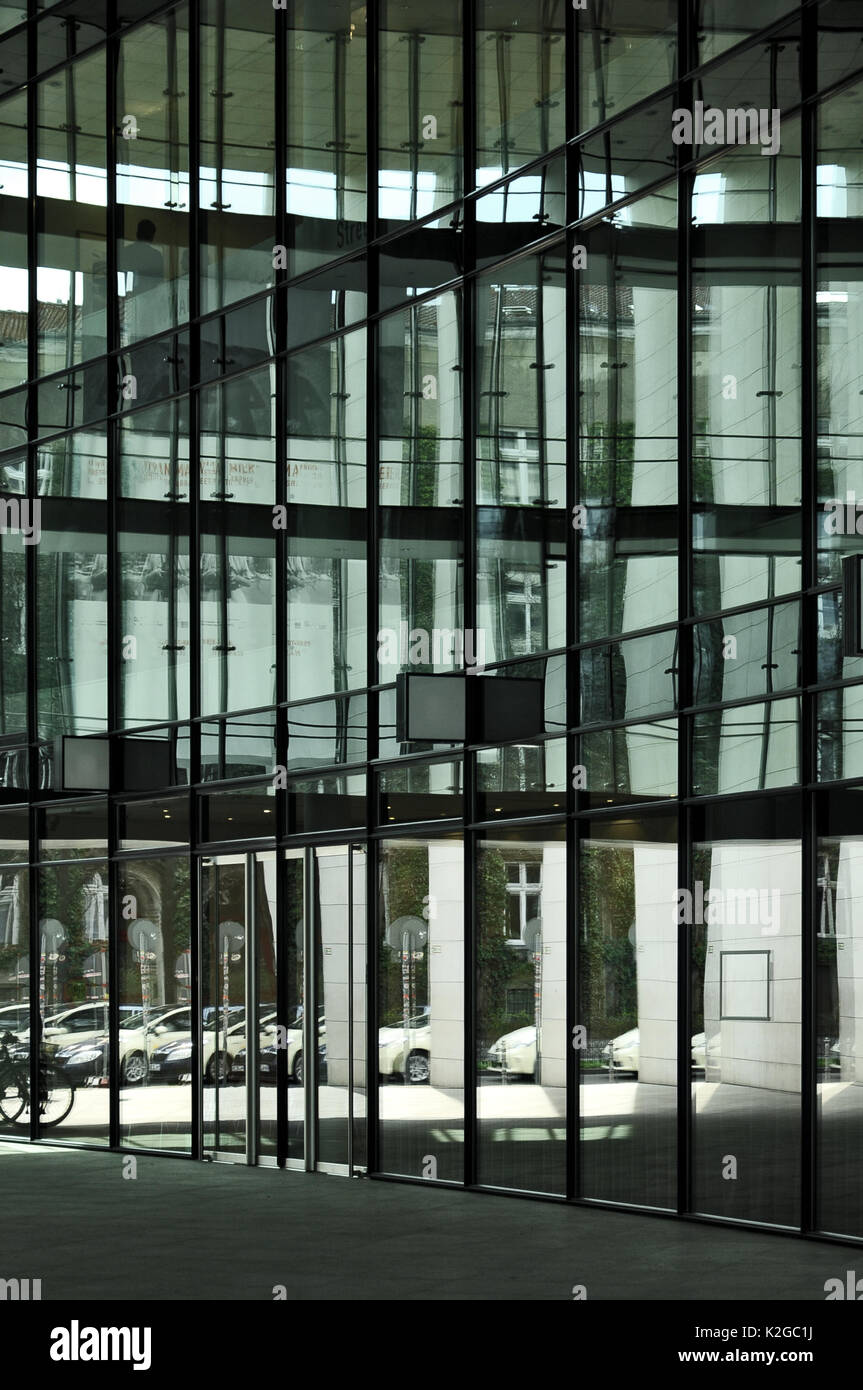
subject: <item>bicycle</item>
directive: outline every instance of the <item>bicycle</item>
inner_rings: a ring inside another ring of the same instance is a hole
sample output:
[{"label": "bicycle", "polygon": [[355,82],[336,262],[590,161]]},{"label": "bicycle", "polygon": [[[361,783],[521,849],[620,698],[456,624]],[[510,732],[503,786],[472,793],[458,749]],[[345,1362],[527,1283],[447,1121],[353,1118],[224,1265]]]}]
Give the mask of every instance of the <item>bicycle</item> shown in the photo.
[{"label": "bicycle", "polygon": [[[29,1066],[24,1059],[14,1059],[9,1052],[9,1044],[19,1042],[15,1035],[7,1032],[0,1039],[0,1119],[18,1128],[30,1128],[31,1100]],[[69,1114],[74,1104],[75,1087],[54,1068],[40,1058],[39,1067],[39,1125],[43,1128],[53,1127],[61,1123]]]}]

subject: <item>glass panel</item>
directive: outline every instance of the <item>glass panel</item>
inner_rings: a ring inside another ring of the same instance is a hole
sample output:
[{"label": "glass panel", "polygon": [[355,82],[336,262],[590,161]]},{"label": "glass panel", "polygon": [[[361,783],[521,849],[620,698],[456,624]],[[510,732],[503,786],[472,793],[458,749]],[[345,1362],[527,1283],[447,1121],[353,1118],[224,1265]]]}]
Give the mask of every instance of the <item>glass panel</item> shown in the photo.
[{"label": "glass panel", "polygon": [[303,1017],[306,989],[305,981],[306,903],[305,863],[306,850],[290,850],[285,853],[284,876],[284,919],[286,923],[285,954],[287,1019],[285,1072],[288,1086],[286,1106],[288,1121],[287,1158],[299,1164],[305,1160],[305,1063],[303,1043]]},{"label": "glass panel", "polygon": [[206,313],[252,295],[274,283],[275,242],[275,176],[271,132],[274,126],[274,9],[252,9],[241,0],[204,0],[200,30],[201,94],[201,141],[200,202],[203,213],[203,240],[200,257],[202,311]]},{"label": "glass panel", "polygon": [[800,841],[773,834],[777,807],[775,800],[768,811],[763,803],[738,803],[732,811],[707,812],[696,828],[693,850],[693,888],[678,897],[677,920],[692,927],[692,1045],[695,1209],[700,1212],[794,1226],[799,1225],[801,938]]},{"label": "glass panel", "polygon": [[480,188],[562,144],[565,138],[565,85],[566,79],[565,6],[550,5],[529,10],[511,0],[479,0],[476,17],[477,149],[476,183]]},{"label": "glass panel", "polygon": [[274,502],[275,477],[269,370],[202,391],[202,434],[201,487],[205,519],[200,558],[201,578],[202,711],[209,714],[259,707],[263,701],[276,702],[275,620],[276,616]]},{"label": "glass panel", "polygon": [[101,354],[107,347],[106,205],[107,201],[106,163],[105,56],[102,51],[68,66],[38,84],[37,217],[37,292],[40,302],[56,307],[41,320],[38,336],[40,376]]},{"label": "glass panel", "polygon": [[379,847],[379,883],[378,1070],[380,1129],[380,1165],[383,1171],[461,1183],[463,1179],[464,1098],[464,954],[463,849],[460,839],[450,837],[430,841],[386,840]]},{"label": "glass panel", "polygon": [[823,692],[817,699],[817,774],[819,782],[863,777],[863,685],[853,685],[843,689]]},{"label": "glass panel", "polygon": [[503,186],[479,198],[476,203],[476,218],[478,226],[477,267],[481,268],[492,264],[565,226],[565,163],[560,157],[529,173],[511,180]]},{"label": "glass panel", "polygon": [[[258,1010],[257,1064],[258,1112],[257,1154],[274,1155],[277,1150],[277,1093],[275,1087],[276,1044],[281,1040],[277,1030],[277,982],[276,937],[277,922],[276,881],[277,862],[275,853],[258,853],[249,857],[250,871],[253,876],[253,938],[256,955],[255,963]],[[244,1050],[235,1057],[234,1070],[240,1078],[247,1074],[248,1052]]]},{"label": "glass panel", "polygon": [[818,1088],[816,1105],[818,1154],[817,1229],[855,1236],[863,1234],[863,1197],[858,1179],[860,1145],[863,1140],[863,1109],[860,1086],[863,1072],[857,981],[861,927],[860,886],[861,852],[859,788],[832,792],[818,801],[818,831],[816,869],[816,1009],[814,1026]]},{"label": "glass panel", "polygon": [[[822,104],[818,113],[817,231],[818,260],[816,298],[818,382],[817,416],[818,580],[823,582],[838,581],[842,556],[860,550],[862,491],[860,483],[863,454],[863,401],[856,367],[863,337],[863,278],[857,249],[862,208],[863,166],[858,132],[861,85],[854,85]],[[849,35],[843,34],[843,50],[850,50]]]},{"label": "glass panel", "polygon": [[[176,1085],[183,1080],[191,1083],[193,1026],[189,972],[191,937],[189,861],[185,858],[154,857],[120,864],[118,875],[120,905],[116,930],[120,955],[120,1014],[119,1051],[121,1143],[136,1147],[189,1151],[191,1147],[191,1085]],[[99,1058],[90,1058],[81,1050],[77,1064],[84,1076],[88,1065],[96,1075],[105,1074]]]},{"label": "glass panel", "polygon": [[578,118],[579,129],[584,130],[599,124],[672,82],[676,74],[677,56],[677,5],[674,0],[652,0],[651,6],[633,5],[624,0],[608,0],[597,10],[589,5],[579,9],[576,16],[579,30],[579,84],[581,107]]},{"label": "glass panel", "polygon": [[[535,744],[521,743],[480,750],[477,755],[477,814],[480,819],[492,819],[497,816],[505,817],[549,814],[566,806],[566,745],[563,739],[550,739]],[[499,699],[506,701],[505,686],[497,692]]]},{"label": "glass panel", "polygon": [[234,1067],[234,1057],[246,1047],[247,987],[246,951],[253,939],[247,929],[247,893],[245,856],[202,861],[201,896],[202,928],[201,993],[203,1017],[203,1051],[199,1062],[204,1081],[202,1118],[204,1151],[245,1154],[247,1135],[247,1103],[245,1070]]},{"label": "glass panel", "polygon": [[61,733],[82,734],[103,732],[107,727],[107,522],[103,505],[90,502],[86,507],[88,531],[76,530],[68,514],[68,504],[56,503],[43,506],[43,532],[37,555],[36,598],[39,630],[38,685],[39,735],[48,738]]},{"label": "glass panel", "polygon": [[634,819],[586,825],[581,849],[579,899],[579,1022],[586,1034],[578,1054],[581,1076],[581,1196],[671,1209],[676,1205],[677,1125],[677,929],[673,911],[678,873],[677,818]]},{"label": "glass panel", "polygon": [[350,0],[333,0],[323,7],[314,0],[293,0],[286,13],[279,14],[279,23],[289,25],[287,51],[287,131],[288,153],[286,204],[290,234],[286,268],[290,276],[298,275],[367,241],[366,208],[366,10]]},{"label": "glass panel", "polygon": [[120,135],[117,157],[117,198],[124,239],[117,249],[120,302],[120,342],[126,344],[148,337],[189,319],[189,290],[188,11],[185,4],[121,37],[116,96]]},{"label": "glass panel", "polygon": [[566,593],[565,540],[565,385],[567,377],[565,290],[561,251],[555,250],[479,280],[477,292],[478,414],[478,455],[477,500],[479,504],[478,613],[486,663],[526,656],[565,643]]},{"label": "glass panel", "polygon": [[414,221],[459,197],[463,188],[462,71],[462,21],[460,0],[441,0],[432,8],[418,0],[382,0],[380,13],[379,212],[382,218]]},{"label": "glass panel", "polygon": [[581,761],[584,767],[585,808],[624,803],[641,799],[651,800],[676,796],[678,792],[677,761],[678,721],[657,722],[586,733],[579,741]]},{"label": "glass panel", "polygon": [[289,357],[287,365],[287,463],[286,496],[293,513],[287,536],[288,630],[286,649],[288,696],[293,701],[363,686],[366,682],[366,332],[362,330]]},{"label": "glass panel", "polygon": [[563,827],[512,831],[504,839],[483,841],[478,847],[476,877],[478,1178],[485,1185],[560,1194],[566,1190],[566,1067],[568,1054],[566,1020],[566,852]]},{"label": "glass panel", "polygon": [[[21,1047],[24,1056],[28,1055],[30,1020],[29,941],[29,874],[27,868],[14,867],[28,859],[27,814],[26,809],[0,817],[0,903],[0,1041],[12,1052]],[[18,1116],[19,1124],[15,1126],[15,1111],[20,1103],[21,1095],[16,1081],[7,1081],[3,1095],[10,1097],[10,1105],[4,1108],[4,1118],[0,1118],[0,1134],[4,1138],[28,1138],[24,1114]],[[9,824],[12,815],[17,823]]]},{"label": "glass panel", "polygon": [[[28,306],[27,243],[25,211],[28,192],[26,129],[26,97],[20,94],[3,102],[0,108],[0,180],[3,186],[3,198],[0,204],[0,243],[3,247],[0,268],[0,312],[3,316],[3,351],[0,366],[0,392],[23,382],[27,378]],[[0,416],[5,422],[9,414],[4,401]],[[9,11],[0,8],[0,29]],[[4,429],[3,447],[16,442],[13,438],[6,439]]]},{"label": "glass panel", "polygon": [[[27,667],[25,578],[28,548],[24,543],[24,536],[8,532],[0,537],[0,619],[5,640],[0,645],[0,732],[4,735],[23,733],[25,740],[28,726],[27,701]],[[26,785],[26,782],[16,782],[17,774],[10,768],[3,768],[3,786]],[[26,779],[26,771],[23,767],[20,771]]]},{"label": "glass panel", "polygon": [[[697,20],[698,64],[706,63],[797,8],[790,0],[699,0]],[[738,105],[740,96],[745,92],[747,97],[746,105],[761,105],[756,99],[758,92],[752,86],[752,49],[741,56],[739,69],[732,60],[719,69],[720,77],[733,89],[736,76],[737,90],[728,105]],[[779,58],[790,70],[796,59],[795,41],[800,35],[789,27],[781,31],[780,36],[759,45],[758,56],[774,53],[774,44],[781,55],[783,46],[788,45],[785,58]],[[776,101],[772,105],[786,107],[793,105],[793,98]],[[726,101],[711,97],[716,105],[726,106]]]},{"label": "glass panel", "polygon": [[757,703],[697,715],[693,721],[693,791],[696,796],[738,792],[795,784],[799,778],[799,747],[798,704],[796,700],[779,699],[765,703]]},{"label": "glass panel", "polygon": [[459,504],[462,496],[462,376],[461,295],[454,291],[384,318],[378,326],[379,364],[380,498],[384,506],[447,507]]},{"label": "glass panel", "polygon": [[694,702],[698,704],[746,698],[798,685],[800,680],[800,609],[798,603],[778,605],[727,616],[721,621],[697,625],[694,630]]},{"label": "glass panel", "polygon": [[594,724],[646,716],[675,708],[677,701],[677,631],[669,630],[611,645],[590,647],[581,652],[580,659],[581,724]]},{"label": "glass panel", "polygon": [[799,122],[783,125],[780,156],[764,159],[758,150],[726,154],[695,180],[693,245],[694,263],[693,308],[694,397],[693,486],[694,604],[696,612],[709,612],[765,600],[800,587],[801,424],[801,319]]},{"label": "glass panel", "polygon": [[434,763],[404,762],[394,767],[384,769],[379,775],[379,816],[382,822],[430,821],[438,818],[461,817],[464,813],[463,792],[463,764],[460,760]]},{"label": "glass panel", "polygon": [[352,1051],[353,1061],[352,1084],[353,1163],[355,1169],[367,1167],[368,1149],[367,1094],[369,1082],[369,1060],[367,1056],[367,997],[368,989],[367,936],[367,849],[361,846],[351,846],[351,880],[352,884],[351,917],[353,944],[351,963],[351,984],[353,1003],[352,1028]]},{"label": "glass panel", "polygon": [[677,373],[677,260],[674,194],[669,192],[667,205],[637,205],[613,223],[589,231],[581,240],[587,255],[586,269],[580,273],[579,322],[580,469],[579,492],[581,510],[573,517],[579,542],[580,623],[582,639],[606,638],[617,632],[653,626],[677,619],[677,403],[674,396]]},{"label": "glass panel", "polygon": [[352,963],[350,910],[351,882],[351,854],[349,846],[331,846],[315,850],[317,910],[314,915],[314,945],[318,1012],[317,1051],[314,1067],[318,1113],[317,1157],[320,1163],[348,1164],[350,1160],[350,1122],[352,1051],[351,1026]]},{"label": "glass panel", "polygon": [[[109,934],[108,865],[106,860],[82,861],[89,849],[82,851],[67,847],[67,857],[77,862],[44,866],[38,873],[39,911],[40,1062],[43,1072],[40,1090],[40,1137],[106,1144],[109,1138],[109,1095],[106,1087],[97,1085],[78,1087],[78,1067],[96,1065],[95,1082],[104,1074],[107,1060],[109,969],[108,942]],[[30,1057],[30,1032],[22,1036],[22,1053]]]},{"label": "glass panel", "polygon": [[121,661],[119,667],[121,723],[126,728],[189,717],[190,674],[189,539],[182,533],[188,523],[186,509],[176,503],[149,504],[147,533],[141,529],[144,518],[140,504],[120,503],[117,564],[120,582]]}]

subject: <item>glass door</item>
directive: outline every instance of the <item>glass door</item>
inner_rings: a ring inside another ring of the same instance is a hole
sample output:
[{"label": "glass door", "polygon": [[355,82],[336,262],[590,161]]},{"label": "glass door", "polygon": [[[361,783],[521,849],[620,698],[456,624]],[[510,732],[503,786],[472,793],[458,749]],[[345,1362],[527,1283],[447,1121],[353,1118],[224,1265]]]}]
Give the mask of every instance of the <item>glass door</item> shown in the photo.
[{"label": "glass door", "polygon": [[287,1033],[287,1154],[289,1165],[311,1170],[348,1173],[366,1166],[365,1101],[366,1006],[365,879],[366,851],[351,845],[329,845],[286,852],[287,952],[289,1023]]},{"label": "glass door", "polygon": [[263,1082],[277,1039],[275,912],[275,854],[251,853],[204,858],[201,879],[202,929],[201,954],[202,1006],[201,1057],[203,1152],[251,1163],[276,1152],[276,1108],[271,1090]]}]

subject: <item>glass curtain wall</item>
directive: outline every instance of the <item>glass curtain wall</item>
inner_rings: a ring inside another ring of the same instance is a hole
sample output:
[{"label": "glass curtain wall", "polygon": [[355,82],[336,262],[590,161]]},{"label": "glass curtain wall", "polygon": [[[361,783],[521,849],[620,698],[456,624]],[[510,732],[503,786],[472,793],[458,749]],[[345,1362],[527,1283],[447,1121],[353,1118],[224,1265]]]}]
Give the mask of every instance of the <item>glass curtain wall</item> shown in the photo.
[{"label": "glass curtain wall", "polygon": [[[84,22],[56,43],[13,7],[0,12],[5,92],[0,101],[0,615],[0,1009],[24,1064],[74,1081],[74,1104],[43,1133],[74,1141],[381,1173],[863,1236],[856,1144],[855,797],[863,781],[863,654],[849,640],[841,561],[861,551],[861,29],[852,5],[771,0],[511,4],[309,0],[258,10],[233,0],[185,1],[102,34]],[[395,690],[398,677],[472,674],[469,736],[407,741]],[[780,119],[773,132],[704,129],[676,146],[671,113],[695,102]],[[62,780],[61,736],[105,753],[106,773],[84,788]],[[528,684],[542,709],[510,728]],[[801,1154],[815,1152],[815,1176],[800,1201]]]}]

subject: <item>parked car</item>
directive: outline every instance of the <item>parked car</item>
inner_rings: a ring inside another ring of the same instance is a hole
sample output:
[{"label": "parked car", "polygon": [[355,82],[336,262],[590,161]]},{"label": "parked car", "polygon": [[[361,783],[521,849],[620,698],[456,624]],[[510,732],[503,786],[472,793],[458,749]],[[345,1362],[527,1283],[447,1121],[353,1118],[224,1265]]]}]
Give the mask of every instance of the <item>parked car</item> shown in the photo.
[{"label": "parked car", "polygon": [[378,1063],[381,1076],[399,1077],[409,1084],[424,1084],[430,1081],[431,1034],[430,1006],[425,1006],[418,1015],[410,1019],[407,1031],[403,1023],[390,1025],[380,1028],[378,1038]]},{"label": "parked car", "polygon": [[512,1031],[499,1038],[488,1050],[486,1055],[492,1069],[499,1069],[507,1074],[513,1074],[535,1078],[537,1053],[536,1040],[536,1026],[530,1025]]},{"label": "parked car", "polygon": [[[188,1006],[162,1006],[149,1018],[145,1030],[143,1011],[138,1011],[122,1019],[118,1034],[121,1084],[127,1086],[142,1084],[147,1080],[151,1055],[156,1048],[169,1034],[178,1034],[186,1038],[190,1035],[191,1015]],[[86,1040],[70,1042],[58,1048],[53,1055],[54,1065],[77,1084],[92,1077],[108,1076],[108,1035],[103,1034]]]},{"label": "parked car", "polygon": [[[245,1009],[237,1005],[241,1016],[225,1030],[212,1014],[203,1027],[203,1047],[201,1063],[205,1081],[212,1085],[216,1080],[223,1084],[231,1078],[235,1056],[245,1045]],[[193,1041],[190,1029],[179,1036],[155,1047],[150,1055],[150,1071],[160,1079],[170,1082],[178,1082],[187,1076],[191,1077],[192,1067]],[[259,1011],[259,1027],[264,1044],[269,1040],[268,1025],[275,1021],[275,1005],[262,1005]]]},{"label": "parked car", "polygon": [[4,1006],[0,1006],[0,1035],[9,1032],[19,1037],[29,1030],[30,1013],[28,1003],[18,1003]]}]

